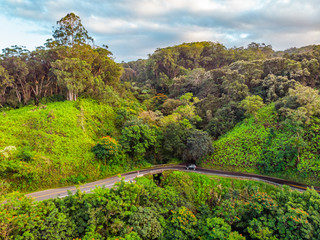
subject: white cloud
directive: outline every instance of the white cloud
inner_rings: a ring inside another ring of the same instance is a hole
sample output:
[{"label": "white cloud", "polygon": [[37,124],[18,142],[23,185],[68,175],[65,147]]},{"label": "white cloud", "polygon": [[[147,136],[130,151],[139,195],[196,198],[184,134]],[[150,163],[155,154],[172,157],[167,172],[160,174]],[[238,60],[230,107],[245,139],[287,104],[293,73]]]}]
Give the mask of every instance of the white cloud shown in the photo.
[{"label": "white cloud", "polygon": [[250,35],[246,33],[241,33],[239,37],[242,39],[244,39],[248,37]]},{"label": "white cloud", "polygon": [[137,24],[133,22],[118,18],[119,19],[111,18],[105,18],[92,16],[88,19],[87,24],[88,29],[89,29],[97,33],[110,34],[115,34],[119,33],[126,32],[129,30],[137,28]]},{"label": "white cloud", "polygon": [[224,38],[224,34],[214,31],[213,29],[207,28],[198,27],[194,26],[195,27],[191,27],[186,30],[179,33],[180,39],[182,41],[187,42],[206,41],[218,41],[223,39]]}]

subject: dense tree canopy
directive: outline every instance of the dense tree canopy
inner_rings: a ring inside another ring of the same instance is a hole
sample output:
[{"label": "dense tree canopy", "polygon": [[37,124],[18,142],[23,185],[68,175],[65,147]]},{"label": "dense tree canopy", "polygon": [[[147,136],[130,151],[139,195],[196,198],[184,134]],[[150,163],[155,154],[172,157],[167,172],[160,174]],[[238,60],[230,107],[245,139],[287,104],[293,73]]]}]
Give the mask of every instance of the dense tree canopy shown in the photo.
[{"label": "dense tree canopy", "polygon": [[54,40],[48,40],[44,47],[38,47],[35,51],[29,52],[25,48],[18,46],[14,46],[4,49],[0,61],[0,79],[1,83],[0,98],[0,104],[12,107],[16,107],[32,103],[38,104],[41,98],[47,98],[53,96],[64,96],[69,100],[75,100],[79,95],[83,95],[101,99],[102,95],[106,95],[105,90],[107,85],[118,89],[120,76],[122,72],[122,68],[119,64],[115,63],[111,56],[112,54],[105,45],[101,47],[88,45],[93,40],[83,26],[79,17],[73,13],[69,13],[63,18],[57,22],[58,26],[53,33]]},{"label": "dense tree canopy", "polygon": [[[262,183],[243,180],[220,178],[213,178],[195,173],[175,172],[164,172],[158,186],[151,176],[139,178],[136,183],[132,184],[127,183],[123,180],[112,189],[104,188],[95,189],[92,194],[85,194],[79,191],[75,194],[61,198],[35,202],[17,193],[5,195],[7,202],[0,205],[0,226],[0,237],[4,239],[16,238],[51,239],[166,239],[231,239],[235,240],[256,239],[318,239],[320,223],[319,205],[320,201],[319,194],[313,190],[308,190],[303,193]],[[0,196],[0,202],[4,197]]]}]

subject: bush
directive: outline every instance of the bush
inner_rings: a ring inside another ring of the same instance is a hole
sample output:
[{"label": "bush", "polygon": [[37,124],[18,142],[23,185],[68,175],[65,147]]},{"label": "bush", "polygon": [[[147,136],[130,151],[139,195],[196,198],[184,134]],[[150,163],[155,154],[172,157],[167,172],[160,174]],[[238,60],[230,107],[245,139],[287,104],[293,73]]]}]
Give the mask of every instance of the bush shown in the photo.
[{"label": "bush", "polygon": [[34,156],[34,152],[33,152],[31,147],[30,146],[26,146],[22,148],[21,148],[18,153],[17,156],[20,160],[28,162],[32,160]]},{"label": "bush", "polygon": [[157,127],[149,126],[148,124],[144,124],[140,119],[136,119],[127,123],[121,131],[121,135],[120,142],[125,152],[129,153],[131,157],[135,157],[139,158],[143,157],[146,152],[151,150],[157,147],[160,133]]},{"label": "bush", "polygon": [[39,102],[42,104],[45,104],[53,102],[60,102],[65,101],[65,97],[63,95],[59,94],[55,94],[53,95],[41,98]]},{"label": "bush", "polygon": [[92,148],[92,152],[95,154],[98,159],[103,160],[107,163],[107,162],[111,163],[112,161],[116,159],[116,157],[119,153],[121,149],[121,147],[115,139],[109,136],[106,136],[101,138],[97,145],[96,145]]},{"label": "bush", "polygon": [[165,234],[166,238],[164,239],[193,239],[195,238],[197,233],[196,232],[197,219],[193,212],[184,206],[182,206],[175,211],[171,211],[171,215],[167,221],[167,226]]}]

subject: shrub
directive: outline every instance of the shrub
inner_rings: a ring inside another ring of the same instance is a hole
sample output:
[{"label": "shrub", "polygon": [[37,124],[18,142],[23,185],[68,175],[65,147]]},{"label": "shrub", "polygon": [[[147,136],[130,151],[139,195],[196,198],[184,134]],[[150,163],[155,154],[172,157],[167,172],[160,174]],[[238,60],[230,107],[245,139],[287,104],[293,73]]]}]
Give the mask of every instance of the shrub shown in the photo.
[{"label": "shrub", "polygon": [[102,137],[98,143],[92,148],[92,152],[95,154],[98,159],[103,160],[110,163],[111,162],[117,158],[115,157],[119,154],[121,147],[115,139],[109,136],[104,136],[106,137]]},{"label": "shrub", "polygon": [[18,151],[17,157],[23,161],[24,161],[28,162],[32,160],[34,156],[34,152],[32,150],[30,146],[26,146],[22,148]]},{"label": "shrub", "polygon": [[121,132],[121,136],[120,141],[124,151],[130,154],[131,157],[135,157],[139,158],[143,156],[147,151],[154,151],[158,144],[158,140],[160,136],[160,133],[157,127],[151,126],[142,122],[140,119],[136,119],[127,123],[124,127]]}]

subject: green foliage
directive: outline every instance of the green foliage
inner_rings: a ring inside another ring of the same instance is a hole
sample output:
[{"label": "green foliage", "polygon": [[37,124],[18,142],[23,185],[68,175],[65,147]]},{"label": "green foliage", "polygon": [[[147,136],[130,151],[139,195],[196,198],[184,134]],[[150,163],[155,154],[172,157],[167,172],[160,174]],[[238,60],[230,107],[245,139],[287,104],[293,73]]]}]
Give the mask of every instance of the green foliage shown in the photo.
[{"label": "green foliage", "polygon": [[[272,102],[284,97],[288,94],[289,90],[293,88],[296,82],[294,79],[290,79],[289,80],[287,76],[277,76],[273,74],[270,74],[264,78],[262,85],[263,89],[265,90],[264,95],[265,95],[264,99],[268,102]],[[280,65],[276,66],[279,67],[279,66]]]},{"label": "green foliage", "polygon": [[[304,125],[301,121],[294,121],[291,116],[284,118],[278,114],[279,107],[276,103],[274,110],[272,104],[259,110],[255,121],[251,118],[238,125],[231,131],[213,143],[214,152],[211,159],[203,162],[203,166],[227,166],[245,169],[247,170],[251,169],[265,173],[271,174],[278,173],[287,173],[287,177],[291,175],[293,180],[297,176],[304,176],[304,180],[313,182],[313,184],[318,181],[319,172],[318,159],[316,152],[318,148],[317,140],[318,124],[318,118],[315,116],[311,116],[308,123]],[[280,108],[287,109],[291,106],[291,111],[295,112],[296,106],[287,101]],[[282,176],[280,174],[275,176]]]},{"label": "green foliage", "polygon": [[142,240],[136,232],[131,232],[127,234],[123,237],[116,237],[108,238],[108,240]]},{"label": "green foliage", "polygon": [[171,123],[164,129],[162,143],[162,152],[164,160],[168,160],[174,157],[182,159],[185,161],[194,162],[199,162],[205,157],[213,151],[212,146],[212,140],[208,133],[204,131],[199,130],[192,128],[192,125],[187,121],[180,121],[179,125],[176,123]]},{"label": "green foliage", "polygon": [[240,107],[246,110],[245,114],[247,115],[251,115],[252,114],[256,119],[256,114],[259,109],[264,106],[263,101],[261,97],[256,95],[252,95],[254,96],[248,96],[243,100],[240,103]]},{"label": "green foliage", "polygon": [[117,141],[113,138],[109,136],[104,136],[106,137],[102,137],[98,143],[92,148],[92,152],[95,154],[98,159],[103,160],[107,163],[111,164],[116,158],[120,151],[120,146]]},{"label": "green foliage", "polygon": [[[319,91],[311,88],[303,86],[299,84],[295,84],[295,89],[290,89],[289,94],[289,98],[283,100],[284,107],[280,108],[278,111],[283,115],[290,118],[295,122],[309,124],[312,116],[320,116],[320,102]],[[298,106],[291,108],[292,104],[288,103],[290,100],[295,102],[294,106]]]},{"label": "green foliage", "polygon": [[191,239],[195,238],[196,234],[195,227],[197,223],[197,219],[195,215],[187,208],[183,206],[176,210],[177,211],[172,211],[172,214],[168,220],[166,231],[165,233],[166,239]]},{"label": "green foliage", "polygon": [[142,239],[158,239],[162,232],[163,231],[161,226],[158,220],[158,217],[155,211],[150,208],[146,208],[138,207],[137,211],[132,214],[129,219],[128,222],[133,228],[134,231],[137,232]]},{"label": "green foliage", "polygon": [[[256,166],[258,159],[260,159],[262,151],[262,145],[264,144],[268,134],[268,131],[264,124],[270,125],[275,124],[275,117],[273,107],[271,106],[263,109],[257,114],[258,120],[256,124],[253,118],[248,121],[238,125],[230,132],[222,137],[218,140],[213,143],[213,147],[214,151],[212,157],[213,163],[219,165],[224,166],[228,166],[248,168],[253,168]],[[204,165],[208,164],[209,166],[210,162],[208,161]]]},{"label": "green foliage", "polygon": [[207,132],[199,130],[194,129],[189,131],[186,141],[186,147],[183,153],[183,160],[188,161],[199,162],[213,152],[212,144],[212,140]]},{"label": "green foliage", "polygon": [[227,98],[234,101],[240,101],[248,96],[249,92],[249,88],[248,87],[245,83],[245,76],[241,74],[240,74],[236,71],[228,71],[224,77],[223,76],[222,81],[223,93],[225,93]]},{"label": "green foliage", "polygon": [[52,102],[61,102],[66,100],[64,95],[59,94],[55,94],[53,95],[49,95],[51,96],[44,97],[40,99],[39,103],[44,105]]},{"label": "green foliage", "polygon": [[111,135],[118,133],[115,127],[116,114],[111,106],[105,104],[101,104],[89,99],[81,99],[74,103],[68,102],[51,103],[45,106],[33,107],[26,107],[16,110],[12,110],[0,115],[0,168],[2,180],[9,179],[13,188],[25,191],[35,189],[56,186],[62,183],[73,183],[71,176],[75,178],[81,175],[85,177],[89,171],[90,174],[87,180],[91,180],[115,173],[113,171],[121,171],[122,165],[117,168],[110,168],[103,170],[102,163],[98,163],[95,159],[91,149],[98,139],[103,136],[106,132]]},{"label": "green foliage", "polygon": [[74,229],[73,226],[66,215],[58,210],[52,201],[46,202],[42,202],[35,204],[29,199],[17,193],[14,193],[6,196],[7,203],[1,205],[0,210],[3,214],[0,214],[1,218],[0,229],[0,236],[3,239],[9,239],[9,235],[15,236],[15,239],[39,239],[43,238],[50,239],[59,239],[72,238]]},{"label": "green foliage", "polygon": [[227,105],[217,110],[213,117],[209,121],[206,127],[206,129],[209,133],[212,136],[216,139],[221,136],[223,135],[233,128],[236,124],[238,122],[243,119],[243,112],[242,110],[238,108],[237,104],[234,102],[232,102]]},{"label": "green foliage", "polygon": [[318,152],[319,146],[319,137],[320,123],[319,118],[315,117],[313,117],[310,122],[308,126],[305,130],[303,138],[305,141],[306,145],[302,148],[300,157],[300,161],[297,167],[298,167],[298,171],[311,173],[311,176],[315,176],[314,172],[318,177],[319,175],[319,168],[320,170],[319,161],[319,156]]},{"label": "green foliage", "polygon": [[26,146],[19,150],[18,154],[17,152],[17,157],[23,161],[27,161],[26,162],[33,160],[33,158],[35,154],[32,150],[33,149],[29,146]]},{"label": "green foliage", "polygon": [[120,144],[122,145],[124,151],[129,153],[132,156],[140,158],[145,153],[152,148],[155,148],[157,145],[158,137],[159,137],[157,128],[148,125],[137,119],[129,122],[124,126],[121,132]]},{"label": "green foliage", "polygon": [[205,223],[202,225],[201,234],[203,237],[203,239],[227,239],[229,236],[231,232],[231,226],[224,221],[223,219],[219,218],[207,218]]},{"label": "green foliage", "polygon": [[163,134],[162,149],[164,156],[164,158],[169,160],[170,159],[174,157],[177,158],[181,158],[186,147],[186,140],[188,135],[186,127],[181,124],[171,123],[164,130]]},{"label": "green foliage", "polygon": [[192,173],[173,171],[175,172],[164,172],[160,187],[156,185],[151,176],[139,178],[135,184],[126,183],[123,178],[113,189],[103,188],[96,188],[92,194],[85,194],[79,191],[62,199],[54,199],[38,202],[29,199],[18,193],[13,193],[6,195],[0,195],[0,202],[7,201],[0,205],[0,239],[7,239],[135,239],[236,239],[240,240],[249,239],[318,239],[320,226],[320,196],[315,190],[308,190],[304,192],[292,191],[287,187],[281,188],[273,186],[273,190],[269,194],[258,188],[269,184],[237,179],[221,178]]},{"label": "green foliage", "polygon": [[280,172],[285,170],[289,167],[295,167],[295,159],[297,158],[298,152],[293,143],[292,138],[288,132],[279,133],[275,134],[274,130],[272,127],[265,143],[262,147],[262,152],[261,159],[258,160],[259,169],[264,172]]},{"label": "green foliage", "polygon": [[77,58],[66,58],[62,60],[58,60],[52,64],[53,68],[53,72],[57,77],[59,86],[66,88],[68,92],[67,95],[67,100],[74,101],[72,100],[77,100],[78,95],[82,93],[88,85],[92,85],[93,77],[90,71],[90,66],[88,63]]}]

